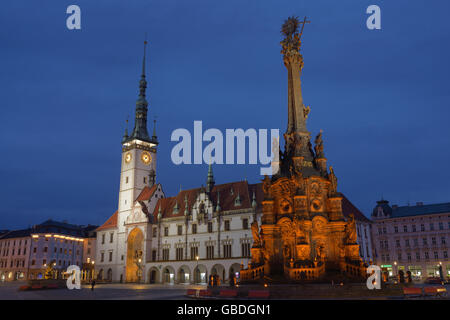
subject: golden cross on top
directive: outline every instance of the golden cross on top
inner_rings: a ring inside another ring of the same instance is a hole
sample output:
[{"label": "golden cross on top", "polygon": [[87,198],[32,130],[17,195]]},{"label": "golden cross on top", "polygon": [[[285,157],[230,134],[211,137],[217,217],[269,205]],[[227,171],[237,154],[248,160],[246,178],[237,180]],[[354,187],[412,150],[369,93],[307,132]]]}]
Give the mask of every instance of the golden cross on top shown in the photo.
[{"label": "golden cross on top", "polygon": [[302,26],[301,30],[299,34],[299,38],[301,38],[305,24],[308,23],[312,22],[310,21],[308,21],[306,16],[305,16],[303,21],[298,23],[303,25]]}]

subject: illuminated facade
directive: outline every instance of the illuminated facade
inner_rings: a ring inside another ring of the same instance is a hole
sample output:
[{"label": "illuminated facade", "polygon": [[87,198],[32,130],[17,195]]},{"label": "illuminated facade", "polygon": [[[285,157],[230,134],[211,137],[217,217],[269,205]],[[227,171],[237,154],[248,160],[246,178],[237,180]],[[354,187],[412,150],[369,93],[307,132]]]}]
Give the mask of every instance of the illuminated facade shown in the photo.
[{"label": "illuminated facade", "polygon": [[283,154],[280,150],[279,171],[270,178],[266,175],[262,187],[265,199],[262,201],[263,211],[260,228],[256,222],[252,226],[254,243],[251,251],[252,259],[248,269],[240,271],[244,280],[261,279],[265,276],[278,277],[291,280],[306,281],[316,280],[332,273],[344,274],[348,277],[365,277],[365,267],[361,258],[357,236],[356,221],[353,214],[345,218],[342,207],[343,195],[337,191],[337,179],[331,166],[328,171],[321,132],[316,136],[314,152],[310,140],[310,133],[305,126],[311,109],[304,105],[302,96],[300,74],[304,64],[302,55],[300,54],[301,38],[306,17],[300,32],[298,30],[300,23],[297,18],[289,18],[282,27],[282,33],[286,36],[281,43],[284,63],[288,72],[288,125],[285,135],[285,149]]},{"label": "illuminated facade", "polygon": [[[51,278],[61,278],[69,265],[75,265],[79,266],[84,276],[85,271],[83,263],[89,256],[88,252],[95,252],[95,235],[93,231],[97,226],[80,226],[49,220],[43,223],[28,229],[12,231],[4,234],[0,237],[0,280],[4,281],[34,279],[41,279],[45,277],[45,273],[51,269]],[[90,246],[87,241],[91,242]]]},{"label": "illuminated facade", "polygon": [[410,271],[415,278],[423,280],[428,277],[440,277],[439,270],[441,266],[444,277],[450,277],[450,261],[449,257],[450,251],[449,243],[450,239],[450,203],[424,205],[423,203],[418,203],[414,206],[390,206],[387,200],[379,200],[372,213],[372,218],[374,222],[372,235],[373,239],[375,258],[375,263],[382,266],[382,270],[388,272],[392,276],[397,275],[399,270]]}]

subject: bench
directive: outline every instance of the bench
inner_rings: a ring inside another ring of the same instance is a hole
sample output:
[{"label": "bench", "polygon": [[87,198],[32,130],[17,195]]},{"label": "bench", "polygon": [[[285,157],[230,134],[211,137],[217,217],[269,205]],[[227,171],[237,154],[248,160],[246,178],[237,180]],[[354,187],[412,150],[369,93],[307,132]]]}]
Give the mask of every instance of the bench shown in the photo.
[{"label": "bench", "polygon": [[43,286],[41,285],[34,285],[30,287],[32,288],[30,289],[36,290],[43,289]]},{"label": "bench", "polygon": [[269,298],[270,294],[271,293],[267,290],[249,290],[248,294],[248,298]]},{"label": "bench", "polygon": [[49,284],[45,287],[48,289],[57,289],[60,287],[56,284]]},{"label": "bench", "polygon": [[188,289],[186,293],[186,295],[191,296],[195,296],[197,293],[197,289]]},{"label": "bench", "polygon": [[209,296],[213,295],[212,294],[211,290],[199,290],[198,295],[202,297]]},{"label": "bench", "polygon": [[405,297],[421,297],[422,295],[422,289],[417,287],[404,287],[403,289],[403,293]]},{"label": "bench", "polygon": [[221,290],[219,296],[222,297],[228,297],[226,298],[233,297],[237,297],[238,291],[236,290]]},{"label": "bench", "polygon": [[425,287],[424,290],[424,294],[428,296],[440,296],[438,297],[445,296],[447,293],[447,291],[445,287]]}]

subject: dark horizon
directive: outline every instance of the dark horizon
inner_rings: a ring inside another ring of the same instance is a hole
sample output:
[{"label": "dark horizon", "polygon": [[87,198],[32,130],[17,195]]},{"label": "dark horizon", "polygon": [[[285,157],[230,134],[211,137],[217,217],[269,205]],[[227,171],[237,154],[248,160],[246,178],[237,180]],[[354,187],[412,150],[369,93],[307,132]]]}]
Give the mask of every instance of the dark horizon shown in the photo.
[{"label": "dark horizon", "polygon": [[[82,30],[69,31],[65,24],[67,3],[51,4],[26,3],[22,1],[4,3],[0,15],[0,33],[2,41],[0,85],[3,155],[1,159],[2,200],[0,229],[21,229],[50,219],[72,223],[102,225],[117,208],[121,155],[121,141],[125,128],[125,120],[130,117],[129,133],[134,125],[134,110],[138,92],[144,34],[148,34],[147,71],[149,111],[148,130],[153,131],[153,118],[157,117],[158,152],[156,181],[162,183],[166,196],[174,196],[179,190],[199,187],[206,182],[207,165],[174,165],[169,158],[174,142],[169,141],[172,131],[180,127],[192,130],[194,120],[202,120],[204,129],[217,128],[224,132],[226,128],[279,128],[281,137],[286,129],[287,115],[287,75],[280,52],[280,26],[289,15],[307,16],[311,23],[306,26],[302,38],[302,52],[305,64],[302,74],[302,88],[305,105],[312,106],[307,125],[312,139],[323,128],[325,155],[338,177],[338,189],[369,218],[376,201],[383,197],[392,204],[439,203],[449,202],[450,171],[445,169],[450,160],[448,90],[450,63],[450,31],[446,17],[450,4],[430,5],[400,1],[393,3],[379,1],[382,12],[382,29],[370,31],[365,26],[369,1],[305,4],[289,1],[278,4],[267,1],[243,4],[234,0],[224,3],[168,1],[153,3],[139,1],[132,5],[120,2],[79,0],[77,4],[82,9]],[[258,165],[213,165],[216,184],[247,179],[251,183],[261,182]],[[428,24],[417,24],[426,18]]]}]

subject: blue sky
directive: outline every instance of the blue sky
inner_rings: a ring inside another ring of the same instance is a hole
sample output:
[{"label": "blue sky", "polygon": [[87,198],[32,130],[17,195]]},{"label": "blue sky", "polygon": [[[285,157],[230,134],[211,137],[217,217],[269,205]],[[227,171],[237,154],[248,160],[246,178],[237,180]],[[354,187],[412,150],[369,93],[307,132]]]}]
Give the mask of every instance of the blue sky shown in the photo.
[{"label": "blue sky", "polygon": [[[287,120],[287,77],[280,53],[280,26],[289,15],[306,16],[313,22],[305,27],[302,50],[305,62],[302,77],[304,104],[312,106],[307,126],[314,137],[323,128],[325,153],[338,178],[338,188],[367,215],[381,196],[400,206],[421,201],[429,203],[450,201],[449,94],[450,49],[449,2],[357,0],[327,1],[198,0],[186,1],[24,1],[3,1],[0,12],[0,139],[2,150],[0,159],[1,229],[26,227],[51,218],[81,224],[100,224],[116,210],[119,182],[122,137],[127,117],[133,118],[142,58],[142,42],[146,31],[149,40],[148,81],[149,118],[158,117],[157,131],[159,139],[157,178],[169,197],[181,188],[194,188],[206,182],[207,165],[174,165],[169,158],[174,143],[170,141],[171,132],[177,128],[193,129],[193,120],[203,120],[203,128],[278,128],[284,133]],[[259,165],[214,166],[216,184],[247,178],[252,183],[259,182]],[[382,30],[369,31],[366,27],[366,7],[375,3],[381,7]],[[71,31],[66,28],[66,9],[71,3],[81,7],[81,30]]]}]

